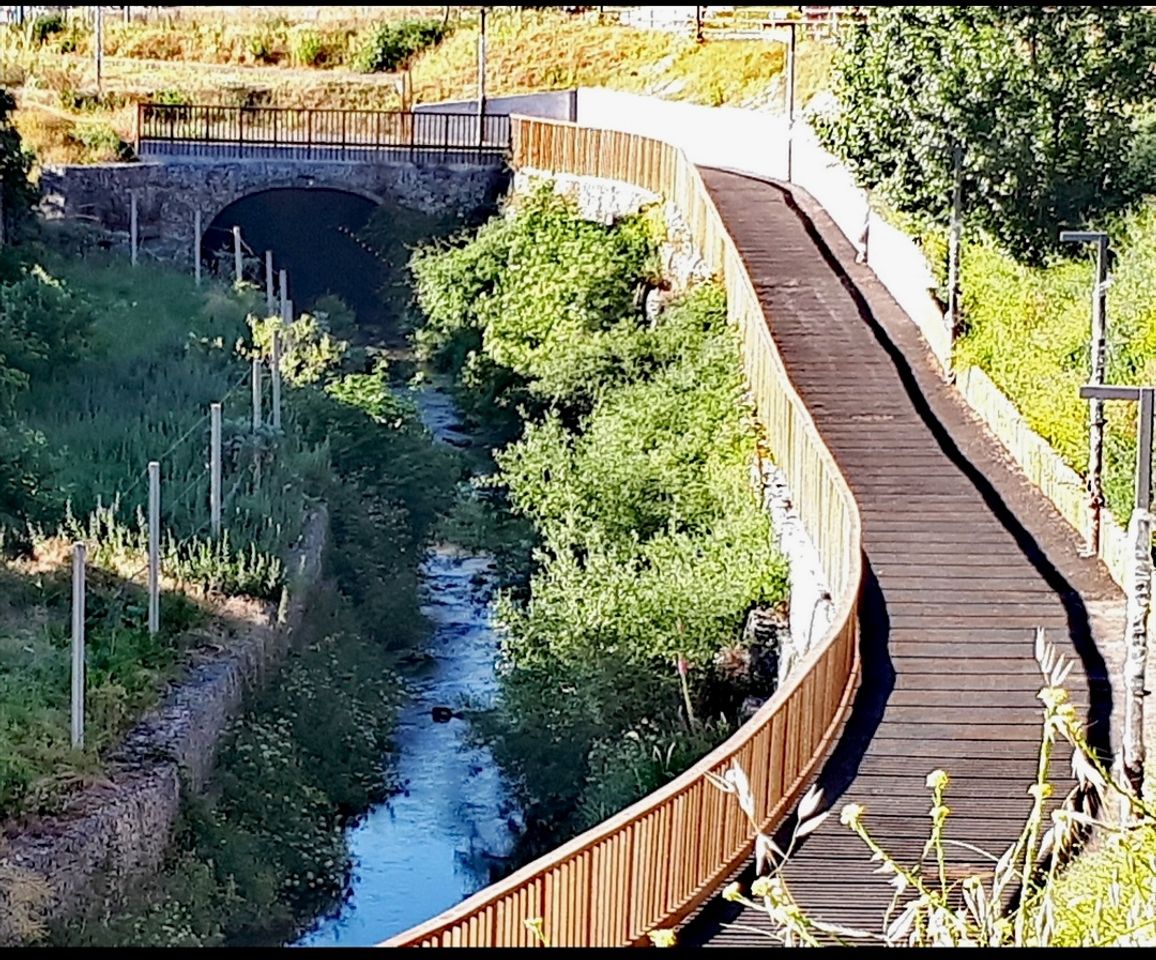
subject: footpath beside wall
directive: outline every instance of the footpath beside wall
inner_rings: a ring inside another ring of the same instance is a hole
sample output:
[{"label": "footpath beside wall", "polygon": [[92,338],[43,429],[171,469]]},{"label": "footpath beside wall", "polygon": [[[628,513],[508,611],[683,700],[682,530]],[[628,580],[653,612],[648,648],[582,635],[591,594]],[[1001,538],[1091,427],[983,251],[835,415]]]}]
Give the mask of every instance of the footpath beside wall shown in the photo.
[{"label": "footpath beside wall", "polygon": [[19,944],[27,916],[44,923],[62,922],[111,897],[113,901],[162,864],[180,811],[183,790],[201,791],[212,771],[219,742],[230,719],[240,711],[246,693],[263,682],[297,640],[311,591],[319,580],[328,531],[328,514],[322,506],[308,518],[301,543],[287,560],[287,583],[278,606],[268,605],[263,619],[251,620],[252,604],[247,604],[249,617],[236,625],[235,641],[226,649],[193,665],[160,706],[144,717],[108,757],[103,777],[72,798],[63,812],[16,832],[9,841],[0,840],[0,907],[0,946]]}]

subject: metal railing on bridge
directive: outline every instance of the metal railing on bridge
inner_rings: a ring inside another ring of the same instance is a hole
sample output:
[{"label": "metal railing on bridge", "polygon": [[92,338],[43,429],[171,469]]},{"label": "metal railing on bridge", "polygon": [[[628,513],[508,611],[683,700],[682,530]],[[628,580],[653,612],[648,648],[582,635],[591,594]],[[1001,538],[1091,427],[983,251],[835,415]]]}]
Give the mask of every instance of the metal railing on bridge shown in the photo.
[{"label": "metal railing on bridge", "polygon": [[137,110],[136,139],[137,156],[213,156],[243,158],[356,161],[389,158],[411,159],[422,157],[453,162],[474,162],[508,156],[510,149],[510,117],[464,113],[196,105],[140,103]]},{"label": "metal railing on bridge", "polygon": [[735,734],[679,777],[608,820],[434,918],[386,941],[385,946],[536,946],[543,940],[554,946],[619,946],[645,942],[649,931],[680,921],[716,890],[721,882],[752,853],[753,833],[734,801],[711,784],[706,773],[721,774],[736,763],[746,771],[758,806],[754,814],[764,828],[783,822],[833,741],[859,680],[858,606],[862,572],[860,518],[856,502],[787,373],[770,332],[770,325],[739,253],[696,168],[681,150],[667,143],[627,133],[584,128],[569,123],[513,117],[513,164],[522,170],[596,177],[639,184],[680,208],[698,250],[726,289],[728,317],[742,335],[744,367],[771,454],[787,476],[799,514],[820,555],[837,610],[824,636],[783,685]]}]

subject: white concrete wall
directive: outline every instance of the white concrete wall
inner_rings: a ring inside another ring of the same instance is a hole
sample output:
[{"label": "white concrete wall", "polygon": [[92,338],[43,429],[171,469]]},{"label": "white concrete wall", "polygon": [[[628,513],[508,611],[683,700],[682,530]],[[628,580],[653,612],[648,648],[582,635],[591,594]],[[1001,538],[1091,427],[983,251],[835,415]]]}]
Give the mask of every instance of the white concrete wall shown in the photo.
[{"label": "white concrete wall", "polygon": [[726,107],[714,108],[696,104],[597,88],[581,88],[578,93],[578,122],[584,125],[633,133],[667,141],[681,147],[695,163],[728,168],[774,178],[786,176],[786,125],[783,117],[772,114]]},{"label": "white concrete wall", "polygon": [[[684,150],[693,162],[775,179],[787,178],[787,131],[785,117],[758,111],[702,105],[604,89],[582,87],[577,92],[576,121],[586,126],[624,131],[671,142]],[[929,265],[915,241],[869,210],[867,194],[856,186],[850,171],[820,146],[813,131],[803,120],[796,120],[792,162],[793,182],[812,195],[826,210],[843,233],[861,252],[866,246],[866,262],[902,308],[916,324],[945,371],[950,368],[951,342],[942,312],[929,292],[935,285]],[[551,119],[571,120],[569,90],[500,98],[492,101],[495,112],[514,113]],[[422,106],[416,109],[461,110],[471,102]]]},{"label": "white concrete wall", "polygon": [[[520,114],[548,119],[568,121],[573,119],[572,112],[577,99],[577,91],[565,90],[530,94],[493,97],[486,100],[486,114],[501,115]],[[477,113],[477,99],[417,104],[413,109],[417,112],[450,113]]]}]

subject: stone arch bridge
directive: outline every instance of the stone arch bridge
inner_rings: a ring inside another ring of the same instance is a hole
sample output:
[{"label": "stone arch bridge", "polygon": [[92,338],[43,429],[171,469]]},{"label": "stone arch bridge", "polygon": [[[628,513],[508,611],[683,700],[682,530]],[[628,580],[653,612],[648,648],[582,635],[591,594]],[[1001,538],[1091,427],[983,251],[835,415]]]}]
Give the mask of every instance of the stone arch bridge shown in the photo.
[{"label": "stone arch bridge", "polygon": [[[492,206],[508,185],[508,118],[490,118],[484,141],[477,141],[469,124],[473,117],[409,115],[420,122],[398,123],[399,115],[365,111],[282,111],[271,108],[215,108],[211,118],[192,117],[202,138],[192,140],[186,131],[174,131],[174,122],[160,107],[142,105],[137,150],[142,162],[45,166],[41,175],[41,209],[47,218],[88,222],[111,233],[116,243],[128,244],[132,194],[136,195],[140,248],[152,256],[178,263],[192,262],[196,211],[201,213],[202,235],[222,211],[242,198],[269,190],[287,188],[336,190],[423,213],[467,216]],[[189,111],[209,108],[178,108],[177,119],[188,124]],[[340,139],[332,116],[342,114]],[[498,120],[507,121],[503,131],[493,127]]]}]

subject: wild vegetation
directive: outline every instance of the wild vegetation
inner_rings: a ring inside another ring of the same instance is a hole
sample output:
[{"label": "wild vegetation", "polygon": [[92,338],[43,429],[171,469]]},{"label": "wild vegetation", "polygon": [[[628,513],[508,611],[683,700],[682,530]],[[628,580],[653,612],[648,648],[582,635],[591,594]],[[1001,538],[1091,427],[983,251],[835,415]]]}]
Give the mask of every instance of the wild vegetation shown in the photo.
[{"label": "wild vegetation", "polygon": [[657,282],[652,222],[644,215],[623,218],[610,227],[584,220],[546,185],[520,198],[510,213],[487,224],[469,241],[420,251],[412,262],[425,323],[417,339],[428,360],[456,374],[467,409],[501,423],[511,441],[497,453],[497,471],[488,483],[536,533],[532,567],[503,595],[498,609],[505,628],[502,705],[479,722],[492,738],[497,757],[520,784],[530,829],[524,853],[553,845],[667,781],[730,730],[746,694],[769,695],[774,682],[773,651],[754,648],[741,636],[750,609],[777,606],[785,600],[785,566],[772,547],[770,525],[748,480],[756,436],[743,388],[734,333],[727,325],[721,291],[702,285],[650,318],[643,310],[642,289]]},{"label": "wild vegetation", "polygon": [[[474,8],[454,8],[447,22],[442,13],[400,11],[407,19],[399,21],[382,8],[382,19],[373,25],[331,18],[319,23],[295,23],[283,17],[237,16],[225,25],[220,19],[188,17],[176,21],[107,26],[102,92],[96,93],[87,27],[78,26],[38,44],[18,30],[0,31],[1,81],[20,93],[20,131],[42,162],[90,162],[120,158],[131,141],[136,101],[396,109],[410,104],[476,97],[477,23]],[[712,40],[698,45],[689,36],[621,25],[593,12],[574,17],[556,9],[496,8],[488,17],[488,91],[491,96],[583,85],[603,86],[708,104],[780,110],[783,103],[784,45],[763,40]],[[824,86],[832,49],[826,41],[802,37],[797,58],[797,95],[800,106]],[[363,73],[358,70],[371,65],[406,73]],[[442,40],[422,47],[424,40],[444,32]]]},{"label": "wild vegetation", "polygon": [[[157,697],[195,650],[224,643],[246,624],[220,617],[215,597],[238,595],[251,599],[250,617],[281,594],[284,558],[299,536],[312,502],[331,501],[334,534],[348,546],[334,572],[351,598],[384,623],[417,620],[414,551],[453,485],[455,468],[432,448],[412,409],[392,397],[383,365],[359,373],[342,368],[347,345],[330,334],[325,317],[304,315],[286,333],[287,404],[282,430],[251,427],[249,359],[269,345],[256,289],[205,285],[167,270],[132,271],[121,257],[90,247],[84,233],[66,230],[26,236],[19,246],[5,246],[0,291],[0,542],[5,550],[0,633],[0,815],[6,818],[55,810],[65,795],[97,771],[103,754]],[[68,543],[85,540],[90,570],[88,610],[89,698],[86,750],[72,751],[69,744]],[[160,634],[147,634],[143,599],[145,466],[153,458],[161,462],[164,596]],[[208,403],[224,401],[224,535],[210,536],[207,493]],[[5,181],[6,208],[14,225],[21,220],[20,193]],[[358,543],[375,545],[364,560],[352,560]],[[383,576],[398,589],[379,589]]]},{"label": "wild vegetation", "polygon": [[1148,128],[1156,83],[1148,67],[1156,39],[1156,21],[1139,6],[1042,8],[1033,6],[891,6],[845,27],[835,62],[833,89],[839,109],[816,120],[821,140],[847,162],[861,184],[878,191],[897,210],[944,224],[950,210],[956,146],[962,151],[961,175],[963,203],[969,221],[1022,261],[1038,264],[1059,246],[1058,231],[1125,208],[1153,187]]}]

